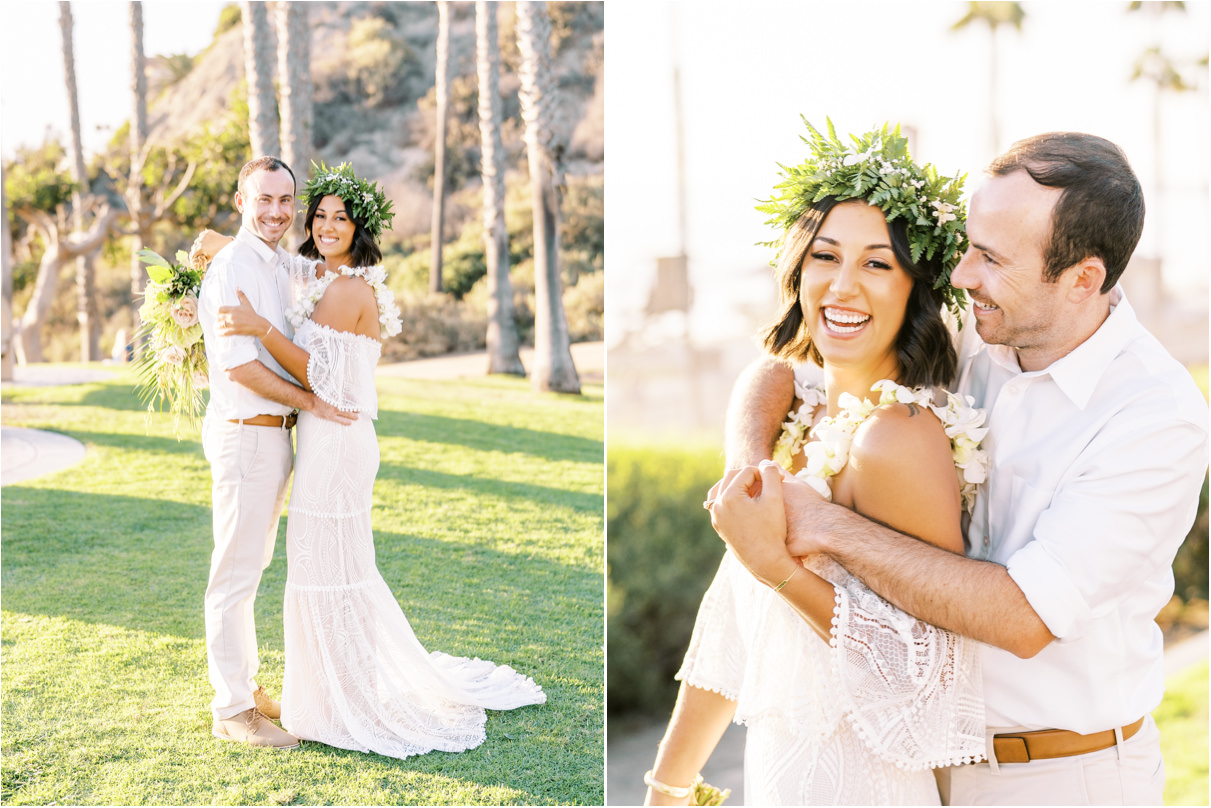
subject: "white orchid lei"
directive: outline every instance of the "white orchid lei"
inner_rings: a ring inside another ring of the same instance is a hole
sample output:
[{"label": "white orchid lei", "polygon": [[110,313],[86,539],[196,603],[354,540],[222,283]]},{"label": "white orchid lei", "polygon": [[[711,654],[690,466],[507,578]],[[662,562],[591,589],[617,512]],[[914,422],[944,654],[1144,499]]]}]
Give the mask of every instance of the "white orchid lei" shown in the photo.
[{"label": "white orchid lei", "polygon": [[402,330],[402,322],[399,308],[394,295],[386,285],[387,274],[383,266],[361,267],[353,268],[342,265],[338,271],[329,270],[321,277],[312,281],[296,304],[286,312],[287,319],[297,330],[312,314],[318,302],[331,283],[341,276],[359,277],[371,286],[375,294],[379,312],[379,320],[384,338],[395,336]]},{"label": "white orchid lei", "polygon": [[871,388],[881,394],[877,404],[844,392],[838,399],[840,411],[836,416],[822,418],[813,428],[812,423],[818,408],[827,405],[827,394],[823,387],[803,387],[796,379],[795,394],[803,403],[789,414],[774,449],[773,460],[790,471],[800,449],[805,453],[806,466],[795,475],[805,481],[826,499],[833,499],[829,478],[840,472],[847,464],[854,435],[859,427],[877,408],[893,403],[911,403],[929,409],[939,418],[950,441],[964,510],[971,511],[979,485],[985,481],[988,462],[987,454],[980,444],[987,432],[984,410],[973,407],[974,400],[969,396],[964,400],[947,391],[947,406],[934,405],[932,391],[925,387],[913,389],[888,380],[879,381]]}]

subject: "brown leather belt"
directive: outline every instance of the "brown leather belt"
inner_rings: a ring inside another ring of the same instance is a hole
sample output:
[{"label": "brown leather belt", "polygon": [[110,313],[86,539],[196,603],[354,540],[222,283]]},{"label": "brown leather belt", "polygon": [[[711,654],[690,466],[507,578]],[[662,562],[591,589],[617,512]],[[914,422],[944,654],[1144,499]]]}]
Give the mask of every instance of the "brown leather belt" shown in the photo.
[{"label": "brown leather belt", "polygon": [[267,426],[290,429],[294,427],[297,419],[297,412],[293,412],[285,416],[277,415],[258,415],[250,418],[240,419],[229,419],[229,422],[255,426]]},{"label": "brown leather belt", "polygon": [[[1115,730],[1108,730],[1087,735],[1083,735],[1070,731],[1053,729],[1027,732],[999,734],[993,736],[993,749],[998,763],[1024,763],[1032,760],[1057,758],[1085,754],[1113,747],[1116,743]],[[1122,736],[1124,740],[1131,738],[1142,726],[1144,720],[1142,716],[1137,722],[1122,727]]]}]

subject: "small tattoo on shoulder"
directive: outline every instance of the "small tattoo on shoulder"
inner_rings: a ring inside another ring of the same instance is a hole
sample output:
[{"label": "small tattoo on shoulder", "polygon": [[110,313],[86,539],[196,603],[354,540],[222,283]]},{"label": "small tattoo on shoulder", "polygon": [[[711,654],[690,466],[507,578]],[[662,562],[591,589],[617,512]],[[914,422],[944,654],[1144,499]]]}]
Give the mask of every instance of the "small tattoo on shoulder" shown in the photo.
[{"label": "small tattoo on shoulder", "polygon": [[906,405],[909,411],[909,416],[912,417],[916,416],[920,411],[919,405],[914,402],[908,402]]}]

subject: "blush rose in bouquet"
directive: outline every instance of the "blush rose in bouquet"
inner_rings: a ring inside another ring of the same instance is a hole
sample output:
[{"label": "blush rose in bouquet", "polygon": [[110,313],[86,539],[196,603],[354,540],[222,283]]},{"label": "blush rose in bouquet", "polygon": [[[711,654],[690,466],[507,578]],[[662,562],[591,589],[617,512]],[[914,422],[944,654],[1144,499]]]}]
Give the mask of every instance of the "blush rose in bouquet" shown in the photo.
[{"label": "blush rose in bouquet", "polygon": [[208,384],[208,366],[198,314],[198,299],[205,266],[192,267],[184,250],[176,253],[176,264],[149,250],[141,250],[136,255],[147,265],[148,279],[139,313],[141,325],[136,342],[144,347],[135,362],[138,394],[150,413],[167,410],[173,414],[174,431],[180,439],[182,418],[194,428],[206,407],[204,391]]}]

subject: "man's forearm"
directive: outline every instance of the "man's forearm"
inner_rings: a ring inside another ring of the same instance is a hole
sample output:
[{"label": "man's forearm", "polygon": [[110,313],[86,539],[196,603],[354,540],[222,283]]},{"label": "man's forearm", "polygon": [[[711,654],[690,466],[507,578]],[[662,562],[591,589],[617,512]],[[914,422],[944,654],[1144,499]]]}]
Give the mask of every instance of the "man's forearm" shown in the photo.
[{"label": "man's forearm", "polygon": [[255,360],[227,371],[228,377],[260,396],[269,400],[300,410],[306,410],[314,406],[315,397],[297,385],[290,382],[270,370],[259,361]]},{"label": "man's forearm", "polygon": [[823,503],[812,516],[814,523],[808,530],[826,535],[826,553],[896,607],[928,623],[1009,651],[1022,658],[1032,657],[1054,639],[1005,568],[998,564],[970,559],[904,535],[842,507]]},{"label": "man's forearm", "polygon": [[725,431],[725,446],[727,467],[734,468],[756,464],[771,457],[774,444],[794,399],[794,374],[791,368],[781,361],[770,357],[763,357],[748,366],[735,383],[728,407]]}]

